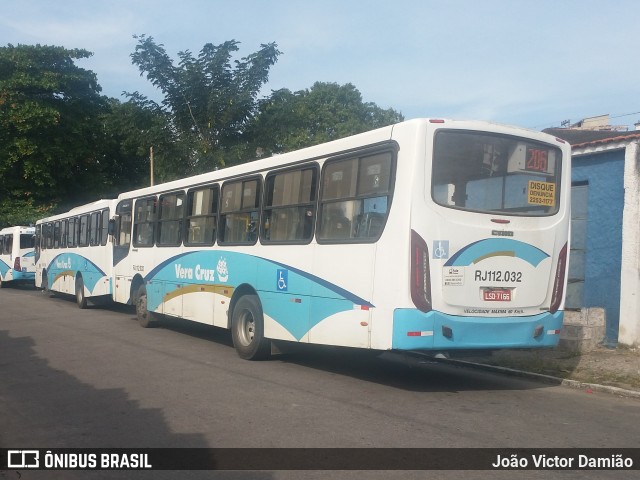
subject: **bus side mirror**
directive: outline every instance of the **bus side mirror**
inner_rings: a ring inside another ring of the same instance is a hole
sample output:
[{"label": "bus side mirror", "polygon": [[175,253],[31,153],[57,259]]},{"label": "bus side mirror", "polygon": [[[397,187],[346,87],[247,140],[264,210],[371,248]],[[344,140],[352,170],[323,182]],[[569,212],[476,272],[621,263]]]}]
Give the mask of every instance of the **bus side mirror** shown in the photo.
[{"label": "bus side mirror", "polygon": [[114,236],[116,233],[116,220],[117,216],[109,220],[108,225],[108,234]]}]

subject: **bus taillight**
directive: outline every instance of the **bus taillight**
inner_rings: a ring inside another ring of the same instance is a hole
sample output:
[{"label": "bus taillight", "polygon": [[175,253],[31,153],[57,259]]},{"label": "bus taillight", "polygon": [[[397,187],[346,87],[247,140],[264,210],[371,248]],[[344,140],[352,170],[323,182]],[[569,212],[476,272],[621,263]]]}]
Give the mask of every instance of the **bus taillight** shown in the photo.
[{"label": "bus taillight", "polygon": [[432,304],[430,278],[429,263],[429,254],[427,244],[413,229],[411,232],[411,276],[410,280],[412,301],[418,309],[424,312],[429,312],[432,308]]},{"label": "bus taillight", "polygon": [[21,263],[20,258],[19,256],[15,258],[14,265],[13,269],[16,271],[21,271]]},{"label": "bus taillight", "polygon": [[552,299],[550,307],[550,312],[555,313],[559,308],[562,301],[566,268],[568,244],[565,244],[561,250],[559,256],[552,295]]}]

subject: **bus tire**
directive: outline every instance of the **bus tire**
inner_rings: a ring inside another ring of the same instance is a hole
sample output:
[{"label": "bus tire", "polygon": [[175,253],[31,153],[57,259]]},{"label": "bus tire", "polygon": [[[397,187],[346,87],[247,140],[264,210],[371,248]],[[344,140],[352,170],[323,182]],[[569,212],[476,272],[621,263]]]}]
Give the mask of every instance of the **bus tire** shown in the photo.
[{"label": "bus tire", "polygon": [[84,286],[83,282],[82,277],[77,277],[75,285],[76,303],[80,309],[85,309],[87,306],[87,300],[84,291]]},{"label": "bus tire", "polygon": [[138,322],[141,327],[146,328],[153,327],[156,323],[156,315],[152,312],[147,309],[147,294],[145,286],[140,286],[137,293],[136,298],[136,313]]},{"label": "bus tire", "polygon": [[237,302],[233,310],[231,327],[233,344],[239,356],[244,359],[249,360],[261,360],[269,357],[271,348],[270,341],[264,337],[264,320],[263,313],[260,301],[257,295],[251,294],[242,296]]}]

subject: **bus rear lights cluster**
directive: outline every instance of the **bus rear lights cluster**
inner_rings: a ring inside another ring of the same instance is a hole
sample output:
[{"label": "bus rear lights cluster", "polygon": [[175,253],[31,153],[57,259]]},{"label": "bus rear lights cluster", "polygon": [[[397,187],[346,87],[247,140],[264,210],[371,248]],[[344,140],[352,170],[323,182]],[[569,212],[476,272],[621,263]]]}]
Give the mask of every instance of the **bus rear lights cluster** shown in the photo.
[{"label": "bus rear lights cluster", "polygon": [[16,257],[14,263],[14,267],[13,267],[15,271],[21,271],[21,264],[20,257]]},{"label": "bus rear lights cluster", "polygon": [[415,306],[423,312],[429,312],[432,308],[431,287],[429,265],[429,253],[427,245],[423,238],[419,234],[412,230],[411,233],[411,262],[410,287],[412,300]]},{"label": "bus rear lights cluster", "polygon": [[549,311],[554,314],[559,309],[563,299],[563,292],[564,288],[568,243],[565,243],[559,254],[558,259],[551,303]]}]

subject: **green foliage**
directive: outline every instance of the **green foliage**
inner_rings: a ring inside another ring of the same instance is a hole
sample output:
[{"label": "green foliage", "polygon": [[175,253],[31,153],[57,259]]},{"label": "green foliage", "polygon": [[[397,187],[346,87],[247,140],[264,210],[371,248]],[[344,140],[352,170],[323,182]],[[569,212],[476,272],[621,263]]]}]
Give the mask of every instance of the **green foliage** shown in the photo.
[{"label": "green foliage", "polygon": [[104,136],[101,146],[100,174],[106,187],[115,195],[121,192],[149,185],[149,167],[150,147],[154,147],[154,181],[158,183],[176,178],[185,174],[180,159],[188,157],[190,152],[181,151],[181,145],[176,139],[168,115],[136,94],[128,102],[122,103],[115,99],[109,99],[109,110],[101,116],[101,121],[104,131]]},{"label": "green foliage", "polygon": [[271,96],[260,103],[259,113],[251,130],[253,146],[265,155],[280,153],[326,142],[403,121],[403,116],[392,109],[384,110],[372,103],[363,102],[360,92],[351,84],[342,85],[317,82],[311,88],[293,93],[286,89],[274,91]]},{"label": "green foliage", "polygon": [[89,51],[52,46],[26,45],[0,47],[0,226],[34,223],[37,219],[77,205],[149,184],[149,148],[154,147],[156,183],[170,180],[267,155],[288,151],[332,140],[401,121],[403,116],[391,109],[385,110],[363,101],[360,93],[352,84],[316,83],[309,89],[292,93],[286,89],[274,91],[269,98],[257,99],[271,69],[281,54],[275,43],[262,45],[258,51],[234,61],[239,43],[233,40],[218,45],[206,44],[196,57],[188,51],[178,53],[179,61],[176,66],[161,44],[156,44],[152,37],[141,35],[131,59],[140,71],[163,93],[164,99],[159,105],[136,92],[129,94],[127,103],[101,96],[95,73],[75,66],[75,61],[92,56]]},{"label": "green foliage", "polygon": [[[223,166],[235,155],[234,151],[251,121],[256,110],[258,93],[267,80],[270,67],[275,63],[280,54],[275,43],[262,45],[260,50],[232,64],[232,55],[239,50],[237,41],[232,40],[216,46],[209,43],[204,46],[196,58],[189,50],[178,53],[180,61],[175,65],[162,44],[156,44],[152,37],[136,36],[138,43],[132,56],[132,61],[139,69],[164,95],[161,108],[169,115],[179,141],[193,153],[184,164],[188,173],[199,173]],[[137,99],[147,101],[143,96]]]},{"label": "green foliage", "polygon": [[47,216],[53,213],[54,209],[54,205],[41,204],[36,206],[32,198],[2,198],[0,201],[0,229],[8,226],[23,225],[28,225],[35,224],[36,220]]},{"label": "green foliage", "polygon": [[97,114],[104,107],[95,73],[76,67],[73,61],[91,56],[86,50],[47,46],[9,45],[0,49],[0,178],[0,198],[6,201],[23,201],[32,206],[55,203],[65,198],[88,198],[100,180],[89,174],[97,158],[94,150]]},{"label": "green foliage", "polygon": [[154,109],[135,98],[126,103],[100,96],[100,87],[93,72],[78,68],[73,61],[89,57],[91,53],[85,50],[48,46],[8,46],[0,49],[0,224],[28,224],[43,216],[103,197],[116,196],[119,192],[149,184],[149,146],[158,145],[158,173],[159,181],[176,175],[178,168],[173,159],[181,157],[167,115],[158,109]]}]

